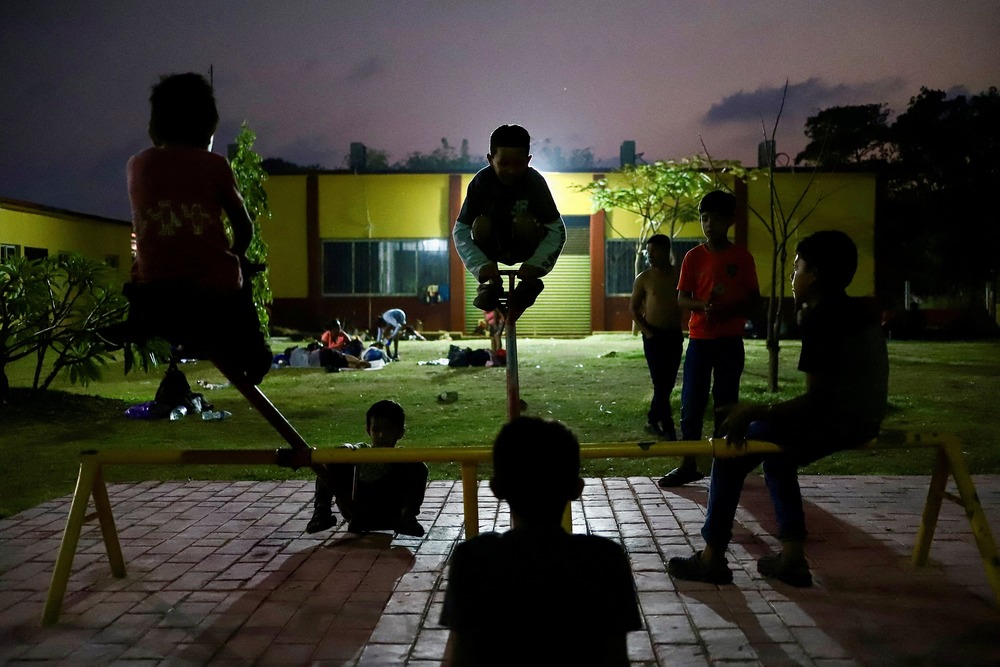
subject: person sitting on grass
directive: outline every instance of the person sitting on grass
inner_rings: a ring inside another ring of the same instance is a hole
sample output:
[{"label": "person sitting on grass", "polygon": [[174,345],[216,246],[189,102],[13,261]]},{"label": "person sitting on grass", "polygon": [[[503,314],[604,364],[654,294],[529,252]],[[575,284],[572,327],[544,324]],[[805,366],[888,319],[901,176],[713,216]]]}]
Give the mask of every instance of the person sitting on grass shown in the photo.
[{"label": "person sitting on grass", "polygon": [[510,504],[511,529],[505,533],[484,533],[456,546],[451,558],[441,623],[450,629],[445,665],[628,665],[626,634],[643,627],[628,557],[617,543],[601,536],[566,533],[561,524],[568,502],[580,497],[584,483],[580,476],[580,449],[576,436],[560,422],[532,417],[520,417],[503,426],[494,442],[491,489],[497,498]]},{"label": "person sitting on grass", "polygon": [[[415,537],[422,537],[426,531],[417,520],[424,497],[428,476],[428,468],[423,462],[396,462],[388,463],[325,464],[329,484],[320,477],[316,479],[313,515],[306,527],[306,533],[316,533],[336,526],[337,520],[332,511],[334,498],[341,515],[349,522],[347,531],[357,533],[384,530]],[[370,407],[366,415],[366,432],[371,439],[371,444],[362,443],[342,445],[351,449],[394,447],[405,433],[405,412],[400,404],[391,400],[380,400]]]},{"label": "person sitting on grass", "polygon": [[670,558],[667,571],[675,578],[719,584],[730,583],[733,577],[724,554],[732,537],[733,522],[746,476],[760,464],[774,506],[782,552],[762,557],[757,564],[758,573],[796,587],[810,586],[813,580],[803,547],[807,535],[797,468],[837,451],[857,447],[877,436],[886,411],[888,386],[888,361],[886,343],[877,318],[863,304],[846,296],[857,267],[857,250],[852,240],[841,231],[820,231],[798,243],[791,280],[794,298],[801,311],[801,350],[798,369],[806,374],[806,393],[772,405],[736,404],[723,424],[729,446],[739,446],[751,439],[772,442],[783,448],[781,453],[715,459],[712,469],[707,512],[701,533],[707,545],[692,556]]}]

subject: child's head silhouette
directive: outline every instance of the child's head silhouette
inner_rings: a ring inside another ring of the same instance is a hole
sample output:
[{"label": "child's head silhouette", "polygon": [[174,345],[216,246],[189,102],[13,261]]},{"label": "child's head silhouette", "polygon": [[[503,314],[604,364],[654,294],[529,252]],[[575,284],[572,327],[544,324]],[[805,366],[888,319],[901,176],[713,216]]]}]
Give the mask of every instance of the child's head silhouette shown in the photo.
[{"label": "child's head silhouette", "polygon": [[205,148],[209,147],[218,124],[219,118],[212,87],[202,75],[195,73],[164,75],[158,84],[153,86],[150,98],[151,110],[149,125],[149,135],[156,147],[166,145]]},{"label": "child's head silhouette", "polygon": [[493,454],[494,473],[490,483],[494,493],[499,499],[508,501],[512,512],[522,519],[532,521],[548,521],[559,522],[567,502],[579,497],[583,486],[583,480],[579,478],[580,450],[576,436],[561,422],[533,417],[520,417],[503,426],[494,443]]}]

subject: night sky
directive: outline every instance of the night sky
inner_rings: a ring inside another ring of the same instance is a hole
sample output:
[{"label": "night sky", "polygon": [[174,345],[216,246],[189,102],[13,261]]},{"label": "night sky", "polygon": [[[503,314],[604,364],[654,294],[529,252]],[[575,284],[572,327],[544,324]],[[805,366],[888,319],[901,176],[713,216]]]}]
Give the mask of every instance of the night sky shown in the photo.
[{"label": "night sky", "polygon": [[456,145],[468,138],[473,154],[486,154],[490,130],[507,121],[525,125],[538,147],[546,138],[565,153],[589,147],[597,158],[617,159],[620,142],[631,138],[646,160],[679,158],[701,151],[700,136],[714,156],[755,164],[763,123],[770,133],[786,78],[791,87],[777,137],[778,150],[793,156],[804,146],[803,121],[822,107],[883,102],[899,113],[922,86],[973,95],[1000,83],[1000,4],[997,0],[733,1],[505,2],[480,1],[220,2],[212,0],[76,2],[0,1],[0,196],[127,220],[124,166],[128,157],[147,146],[148,90],[162,73],[212,70],[222,121],[214,146],[223,153],[245,119],[258,134],[257,152],[297,163],[342,168],[352,140],[389,152],[393,163],[413,151],[432,152],[444,137]]}]

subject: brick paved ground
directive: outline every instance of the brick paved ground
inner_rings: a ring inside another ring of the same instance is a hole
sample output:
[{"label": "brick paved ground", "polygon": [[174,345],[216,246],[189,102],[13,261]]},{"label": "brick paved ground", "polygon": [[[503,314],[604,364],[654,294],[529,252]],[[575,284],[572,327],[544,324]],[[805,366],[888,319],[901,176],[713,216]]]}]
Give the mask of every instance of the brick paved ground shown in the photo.
[{"label": "brick paved ground", "polygon": [[[113,578],[96,525],[85,526],[59,625],[44,629],[39,622],[70,498],[49,502],[0,522],[0,663],[87,665],[430,665],[439,663],[447,635],[438,625],[446,560],[462,533],[461,483],[432,482],[421,519],[429,529],[426,539],[393,538],[387,534],[352,537],[340,529],[313,537],[302,532],[309,515],[312,484],[305,482],[150,482],[109,487],[128,571],[126,579]],[[928,568],[915,569],[908,562],[927,487],[927,477],[803,477],[815,587],[801,590],[763,580],[756,574],[755,558],[776,548],[769,500],[759,477],[749,480],[730,557],[736,575],[733,586],[674,583],[665,572],[664,557],[687,554],[698,538],[706,497],[706,482],[670,493],[659,490],[650,478],[589,480],[583,501],[574,505],[574,527],[621,540],[631,556],[646,628],[629,636],[632,665],[877,665],[1000,665],[1000,617],[962,510],[945,502]],[[975,477],[995,535],[1000,536],[1000,475]],[[507,516],[481,485],[481,529],[505,528]]]}]

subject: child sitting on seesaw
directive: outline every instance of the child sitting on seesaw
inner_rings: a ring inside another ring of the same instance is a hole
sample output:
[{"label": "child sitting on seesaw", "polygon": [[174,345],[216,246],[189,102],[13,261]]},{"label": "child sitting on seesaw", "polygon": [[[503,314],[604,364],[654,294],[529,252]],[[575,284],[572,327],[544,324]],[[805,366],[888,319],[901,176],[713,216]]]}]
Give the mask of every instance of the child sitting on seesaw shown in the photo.
[{"label": "child sitting on seesaw", "polygon": [[[417,519],[423,501],[428,475],[427,466],[421,462],[396,462],[392,463],[326,464],[328,482],[317,476],[313,515],[306,527],[306,532],[311,534],[334,527],[337,522],[332,510],[334,496],[341,515],[349,522],[347,530],[353,533],[387,530],[414,537],[422,537],[426,531]],[[371,406],[366,415],[366,432],[371,439],[371,444],[362,443],[342,445],[351,449],[393,447],[405,434],[405,411],[396,401],[380,400]]]},{"label": "child sitting on seesaw", "polygon": [[[251,291],[251,275],[264,267],[246,259],[254,229],[227,159],[210,151],[219,118],[211,84],[198,73],[184,73],[164,77],[152,88],[149,135],[154,145],[131,157],[126,167],[136,247],[131,283],[123,289],[131,304],[128,323],[134,341],[159,336],[213,361],[230,380],[259,384],[271,366],[272,354],[263,334]],[[222,217],[227,217],[232,234],[231,244]]]}]

